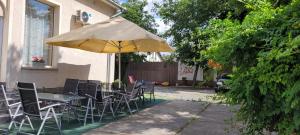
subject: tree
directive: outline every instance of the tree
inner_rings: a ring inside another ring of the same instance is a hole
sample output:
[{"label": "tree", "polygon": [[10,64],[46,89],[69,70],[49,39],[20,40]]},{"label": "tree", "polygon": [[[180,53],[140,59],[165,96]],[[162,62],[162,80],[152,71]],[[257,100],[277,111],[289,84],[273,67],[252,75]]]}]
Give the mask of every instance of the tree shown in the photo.
[{"label": "tree", "polygon": [[261,0],[244,0],[246,7],[250,10],[242,21],[233,19],[229,17],[223,20],[217,19],[212,19],[206,32],[210,33],[210,46],[207,51],[208,57],[223,65],[232,65],[235,67],[233,71],[233,77],[229,83],[231,90],[224,95],[226,99],[229,103],[241,105],[238,114],[238,118],[244,122],[246,126],[244,132],[247,134],[262,134],[265,129],[271,131],[276,131],[283,135],[300,134],[300,70],[300,10],[300,0],[295,0],[291,2],[276,0],[263,1]]},{"label": "tree", "polygon": [[155,34],[157,33],[157,29],[156,28],[158,25],[155,21],[154,15],[153,17],[149,12],[144,10],[145,6],[148,4],[146,0],[128,0],[127,2],[122,4],[122,5],[127,11],[121,15],[125,18],[130,21],[131,21],[141,27],[150,32]]},{"label": "tree", "polygon": [[[154,18],[149,12],[144,10],[145,6],[148,4],[146,0],[128,0],[127,2],[123,3],[122,4],[122,5],[127,11],[122,14],[122,17],[134,23],[148,31],[153,33],[156,34],[157,32],[156,26],[157,27],[158,26]],[[123,79],[121,80],[124,80],[124,77],[127,66],[129,62],[141,62],[146,61],[146,56],[142,54],[134,53],[126,53],[121,55],[122,64],[121,67],[122,67],[121,76],[123,76]],[[118,69],[118,66],[116,66],[116,69]],[[118,70],[115,70],[116,74]],[[116,64],[117,65],[118,65],[117,61]]]},{"label": "tree", "polygon": [[[186,64],[190,66],[195,66],[196,68],[193,79],[193,86],[195,86],[198,68],[200,67],[206,70],[207,66],[207,59],[203,53],[200,52],[205,51],[208,45],[207,42],[208,36],[201,31],[206,28],[210,19],[214,18],[218,18],[222,19],[226,17],[229,12],[232,12],[232,16],[235,17],[243,18],[243,13],[246,12],[245,8],[236,8],[237,7],[243,7],[241,2],[230,0],[171,0],[167,0],[160,4],[156,4],[156,8],[158,13],[164,21],[164,22],[172,26],[164,35],[173,39],[173,44],[176,48],[176,53],[177,59]],[[235,4],[235,9],[230,7]]]}]

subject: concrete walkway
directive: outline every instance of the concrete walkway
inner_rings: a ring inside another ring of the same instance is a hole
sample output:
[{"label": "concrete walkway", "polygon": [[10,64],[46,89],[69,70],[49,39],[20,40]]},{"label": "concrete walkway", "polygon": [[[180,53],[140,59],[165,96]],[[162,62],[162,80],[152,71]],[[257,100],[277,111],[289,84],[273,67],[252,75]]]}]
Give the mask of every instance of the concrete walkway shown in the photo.
[{"label": "concrete walkway", "polygon": [[108,124],[103,127],[92,130],[84,135],[226,135],[224,134],[233,135],[237,135],[238,131],[233,129],[230,123],[225,121],[230,119],[233,115],[230,111],[229,107],[225,105],[217,104],[213,102],[208,102],[213,100],[206,96],[213,96],[213,92],[209,91],[199,91],[176,89],[162,89],[158,88],[157,97],[162,97],[169,99],[169,101],[160,104],[146,109],[135,114],[112,123]]},{"label": "concrete walkway", "polygon": [[240,128],[240,125],[235,125],[233,121],[234,121],[233,113],[231,113],[230,109],[234,109],[234,108],[226,106],[227,105],[217,104],[209,104],[209,105],[206,110],[199,114],[200,118],[193,121],[180,132],[179,135],[238,135],[240,134],[238,129]]}]

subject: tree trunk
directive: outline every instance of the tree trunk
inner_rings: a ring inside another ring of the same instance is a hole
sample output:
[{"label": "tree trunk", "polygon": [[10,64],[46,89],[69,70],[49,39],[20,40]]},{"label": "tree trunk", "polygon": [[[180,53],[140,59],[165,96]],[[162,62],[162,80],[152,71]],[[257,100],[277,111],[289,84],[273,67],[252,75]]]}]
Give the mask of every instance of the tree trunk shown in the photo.
[{"label": "tree trunk", "polygon": [[196,85],[197,74],[198,74],[199,65],[197,63],[195,70],[193,78],[193,82],[192,85],[194,89]]}]

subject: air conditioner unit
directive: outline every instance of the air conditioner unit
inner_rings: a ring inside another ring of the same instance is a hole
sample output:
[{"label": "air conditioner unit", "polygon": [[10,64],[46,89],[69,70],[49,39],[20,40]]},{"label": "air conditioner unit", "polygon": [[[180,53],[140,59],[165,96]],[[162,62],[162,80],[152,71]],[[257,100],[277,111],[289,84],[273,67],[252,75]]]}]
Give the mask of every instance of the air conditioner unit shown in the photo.
[{"label": "air conditioner unit", "polygon": [[77,10],[77,14],[75,18],[75,22],[78,23],[80,23],[84,25],[88,25],[91,17],[91,16],[92,15],[87,12],[79,10]]}]

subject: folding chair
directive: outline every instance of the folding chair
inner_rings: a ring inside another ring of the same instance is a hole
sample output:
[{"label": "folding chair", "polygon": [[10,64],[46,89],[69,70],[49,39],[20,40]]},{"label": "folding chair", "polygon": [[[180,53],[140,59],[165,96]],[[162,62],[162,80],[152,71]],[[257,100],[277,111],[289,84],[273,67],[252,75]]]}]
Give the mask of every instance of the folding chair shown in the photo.
[{"label": "folding chair", "polygon": [[143,89],[144,94],[149,94],[150,96],[150,103],[152,101],[152,97],[155,102],[155,95],[154,90],[155,84],[153,82],[149,81],[144,81],[143,86],[140,87]]},{"label": "folding chair", "polygon": [[[95,104],[97,92],[97,84],[93,83],[88,83],[89,82],[85,83],[79,83],[78,88],[78,95],[86,97],[87,98],[80,101],[80,106],[75,110],[79,111],[78,120],[83,120],[84,122],[84,126],[86,125],[87,121],[87,119],[91,118],[92,123],[94,123],[94,116]],[[83,113],[85,115],[80,115]]]},{"label": "folding chair", "polygon": [[[114,118],[115,118],[115,115],[113,107],[113,95],[109,95],[105,96],[106,95],[101,92],[103,91],[98,91],[97,94],[96,106],[98,114],[98,116],[100,116],[99,122],[101,122],[104,114],[106,110],[106,109],[109,105],[109,108]],[[100,113],[101,111],[101,115]]]},{"label": "folding chair", "polygon": [[72,94],[76,95],[78,91],[78,85],[80,80],[76,79],[71,79],[67,78],[64,85],[63,94]]},{"label": "folding chair", "polygon": [[[77,95],[78,93],[78,87],[80,80],[76,79],[73,79],[67,78],[65,82],[63,90],[63,94],[70,95]],[[64,106],[64,112],[66,112],[68,117],[68,121],[70,121],[70,118],[71,110],[74,114],[76,118],[77,113],[76,115],[76,110],[73,110],[75,109],[71,106],[75,106],[73,105],[77,103],[69,102],[71,103],[65,103]]]},{"label": "folding chair", "polygon": [[[48,120],[54,118],[56,124],[59,131],[59,134],[61,134],[61,125],[58,120],[57,115],[55,112],[54,107],[57,107],[61,105],[59,104],[55,104],[49,105],[42,107],[41,106],[39,101],[37,92],[36,87],[34,83],[31,83],[17,82],[17,87],[19,91],[20,96],[23,109],[23,117],[19,128],[19,132],[21,132],[22,127],[25,121],[28,120],[28,122],[30,122],[30,118],[35,119],[42,121],[37,133],[37,135],[39,135],[44,127],[46,127],[45,124],[47,121]],[[46,126],[49,128],[51,127]]]},{"label": "folding chair", "polygon": [[121,99],[119,101],[115,110],[116,111],[117,111],[121,103],[125,103],[131,115],[133,111],[131,110],[130,105],[131,102],[135,102],[134,103],[138,112],[138,108],[137,101],[139,98],[139,94],[141,89],[140,88],[142,85],[143,84],[137,81],[135,81],[134,85],[131,92],[129,93],[119,93],[117,94],[121,95]]},{"label": "folding chair", "polygon": [[[19,116],[23,115],[21,111],[20,112],[21,106],[21,102],[11,103],[10,102],[10,101],[14,101],[14,99],[12,99],[8,97],[7,98],[6,90],[4,85],[1,85],[0,98],[5,100],[5,106],[8,111],[10,118],[11,121],[9,125],[8,130],[10,130],[13,124],[16,128],[18,123],[19,124],[16,120],[15,122],[15,118]],[[33,128],[32,124],[29,118],[28,120],[29,124],[33,130]]]}]

